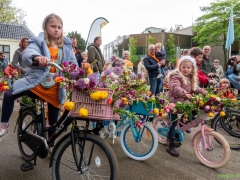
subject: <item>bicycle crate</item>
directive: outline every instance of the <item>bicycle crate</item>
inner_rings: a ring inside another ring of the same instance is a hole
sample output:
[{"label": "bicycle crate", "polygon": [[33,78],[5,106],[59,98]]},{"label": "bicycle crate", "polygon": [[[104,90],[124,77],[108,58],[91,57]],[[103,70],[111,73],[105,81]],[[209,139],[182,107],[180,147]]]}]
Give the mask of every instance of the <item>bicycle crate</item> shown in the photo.
[{"label": "bicycle crate", "polygon": [[118,107],[119,103],[119,101],[116,102],[114,106],[108,104],[108,98],[111,98],[113,94],[113,91],[109,89],[105,88],[93,88],[92,90],[93,92],[98,91],[105,91],[108,93],[108,97],[104,100],[94,101],[96,100],[91,99],[89,95],[87,95],[83,92],[78,91],[75,89],[73,89],[72,96],[72,101],[75,102],[75,107],[74,111],[72,111],[70,115],[73,116],[78,116],[79,118],[79,110],[80,108],[84,108],[88,109],[88,117],[86,118],[97,120],[120,120],[120,116],[119,115],[115,113],[114,115],[113,110]]},{"label": "bicycle crate", "polygon": [[131,106],[131,110],[129,111],[134,112],[139,115],[154,116],[155,116],[152,111],[152,114],[150,111],[154,109],[155,108],[160,108],[160,105],[158,104],[154,104],[151,102],[147,102],[146,106],[144,106],[143,102],[138,102],[138,104],[135,100]]}]

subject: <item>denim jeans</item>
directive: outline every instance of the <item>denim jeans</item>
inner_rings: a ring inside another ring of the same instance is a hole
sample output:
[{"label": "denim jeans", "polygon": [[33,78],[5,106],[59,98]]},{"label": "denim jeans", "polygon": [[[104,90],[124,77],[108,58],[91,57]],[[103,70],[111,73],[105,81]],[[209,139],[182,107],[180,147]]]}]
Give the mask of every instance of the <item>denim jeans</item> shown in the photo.
[{"label": "denim jeans", "polygon": [[150,79],[149,77],[150,85],[150,90],[152,94],[156,94],[155,95],[160,93],[161,92],[162,82],[162,78],[152,77]]},{"label": "denim jeans", "polygon": [[240,83],[238,81],[238,76],[236,74],[232,74],[228,76],[229,80],[234,87],[235,89],[240,90]]}]

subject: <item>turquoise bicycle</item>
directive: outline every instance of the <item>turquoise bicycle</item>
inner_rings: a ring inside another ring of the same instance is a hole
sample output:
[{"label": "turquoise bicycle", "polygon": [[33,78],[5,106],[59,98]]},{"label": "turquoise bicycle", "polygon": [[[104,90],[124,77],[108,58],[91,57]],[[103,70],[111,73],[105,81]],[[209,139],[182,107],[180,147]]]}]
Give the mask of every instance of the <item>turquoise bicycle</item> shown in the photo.
[{"label": "turquoise bicycle", "polygon": [[[134,160],[143,161],[153,156],[156,151],[158,147],[158,141],[157,136],[153,128],[151,123],[145,121],[147,121],[149,117],[153,115],[149,113],[151,108],[149,108],[145,109],[142,103],[133,103],[133,105],[128,107],[130,108],[128,110],[137,114],[143,123],[143,127],[141,128],[136,127],[132,118],[128,118],[125,116],[122,117],[120,122],[116,125],[114,121],[104,121],[103,124],[104,128],[102,130],[100,135],[103,139],[107,139],[109,136],[113,138],[113,143],[116,136],[120,137],[120,140],[121,146],[126,155]],[[149,103],[148,106],[151,106],[151,103]]]}]

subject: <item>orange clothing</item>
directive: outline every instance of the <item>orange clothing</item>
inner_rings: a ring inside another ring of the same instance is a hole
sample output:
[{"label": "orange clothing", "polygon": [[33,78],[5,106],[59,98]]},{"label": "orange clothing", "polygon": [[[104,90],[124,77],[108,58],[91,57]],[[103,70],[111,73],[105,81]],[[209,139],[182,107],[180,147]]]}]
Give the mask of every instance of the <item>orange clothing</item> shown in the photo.
[{"label": "orange clothing", "polygon": [[[60,108],[60,105],[58,99],[58,95],[59,83],[56,83],[53,87],[49,88],[43,88],[40,84],[30,90],[31,91],[38,96],[43,99],[47,102],[58,108]],[[58,48],[48,47],[51,57],[51,61],[54,62],[57,60],[58,60]],[[50,67],[50,72],[53,73],[57,72],[56,71],[56,68],[53,66]]]},{"label": "orange clothing", "polygon": [[4,71],[4,73],[9,79],[10,76],[13,77],[17,75],[18,74],[18,70],[15,68],[10,64],[8,64],[8,65]]},{"label": "orange clothing", "polygon": [[221,87],[219,88],[217,88],[218,93],[221,99],[222,98],[228,98],[229,95],[232,94],[230,89],[229,88],[224,91],[223,91]]}]

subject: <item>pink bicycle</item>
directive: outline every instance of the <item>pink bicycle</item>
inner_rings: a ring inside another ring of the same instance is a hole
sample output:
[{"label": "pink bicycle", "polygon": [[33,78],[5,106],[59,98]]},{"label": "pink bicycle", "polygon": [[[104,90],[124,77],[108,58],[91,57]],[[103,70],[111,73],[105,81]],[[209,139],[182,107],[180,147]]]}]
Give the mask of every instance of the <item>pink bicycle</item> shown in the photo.
[{"label": "pink bicycle", "polygon": [[[192,139],[192,144],[195,154],[200,161],[202,163],[206,166],[212,168],[219,168],[225,166],[229,160],[231,155],[231,151],[228,143],[224,137],[220,134],[216,132],[212,129],[208,127],[204,124],[204,120],[207,120],[208,118],[204,113],[196,119],[189,123],[185,124],[178,120],[178,124],[175,130],[175,148],[180,147],[181,143],[184,139],[184,132],[188,130],[193,127],[195,127],[201,124],[201,129],[195,133]],[[167,134],[169,130],[169,124],[168,126],[169,119],[160,116],[156,116],[153,121],[153,126],[156,132],[158,137],[158,141],[162,144],[167,144]]]}]

